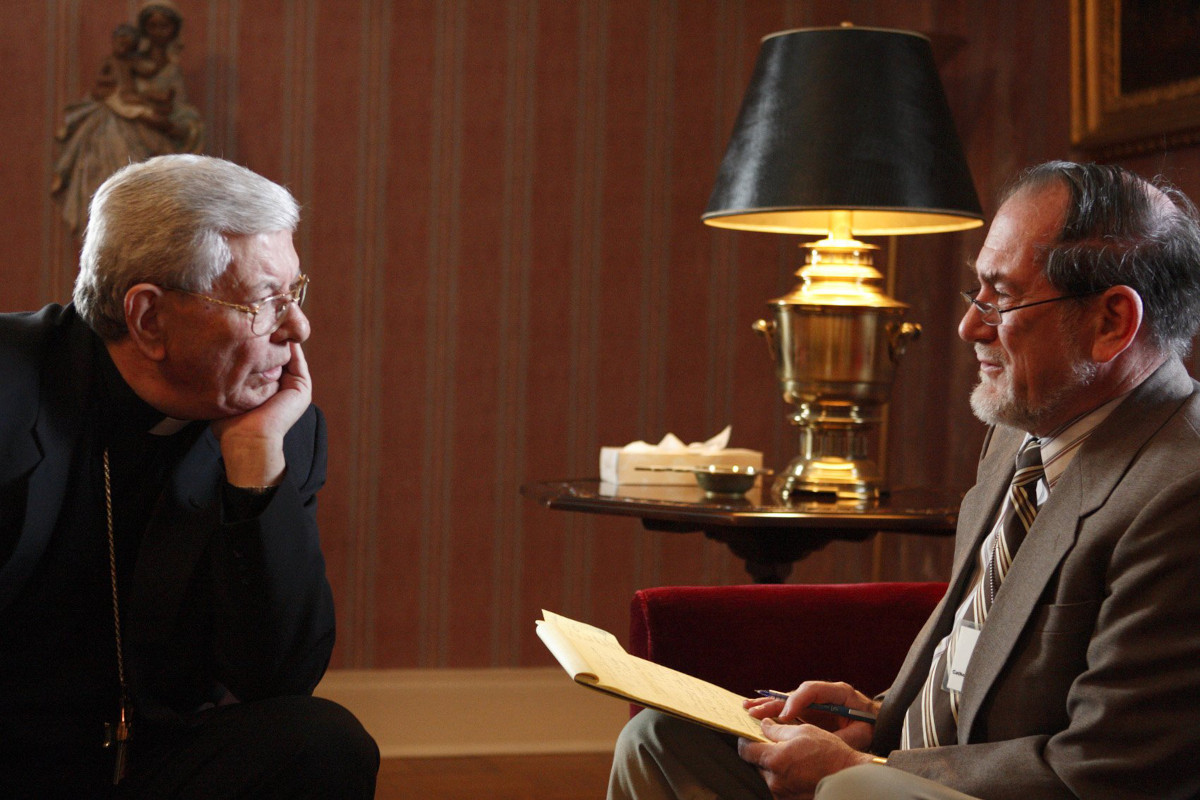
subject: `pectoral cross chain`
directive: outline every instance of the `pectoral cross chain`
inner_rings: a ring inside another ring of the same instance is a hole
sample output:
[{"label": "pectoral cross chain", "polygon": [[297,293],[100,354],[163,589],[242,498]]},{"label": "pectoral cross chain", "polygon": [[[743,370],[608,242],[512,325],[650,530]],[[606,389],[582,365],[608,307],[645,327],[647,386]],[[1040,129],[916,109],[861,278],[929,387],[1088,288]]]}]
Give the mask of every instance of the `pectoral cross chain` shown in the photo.
[{"label": "pectoral cross chain", "polygon": [[104,727],[105,731],[104,748],[114,747],[115,753],[113,780],[113,785],[117,785],[125,776],[127,765],[127,754],[128,742],[132,735],[132,709],[128,701],[122,701],[119,718],[115,725],[111,723],[105,723]]}]

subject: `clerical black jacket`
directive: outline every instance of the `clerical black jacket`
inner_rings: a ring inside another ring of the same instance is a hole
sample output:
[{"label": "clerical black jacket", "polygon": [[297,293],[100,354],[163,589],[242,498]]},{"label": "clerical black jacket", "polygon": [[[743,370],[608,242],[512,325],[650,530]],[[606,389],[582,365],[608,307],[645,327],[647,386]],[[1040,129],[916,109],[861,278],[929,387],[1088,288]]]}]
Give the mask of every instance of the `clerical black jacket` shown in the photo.
[{"label": "clerical black jacket", "polygon": [[[219,444],[205,423],[194,423],[193,435],[163,472],[162,486],[139,534],[121,604],[125,668],[139,718],[156,725],[187,724],[193,714],[212,704],[312,692],[327,666],[334,641],[334,610],[316,525],[316,493],[325,481],[326,439],[323,415],[312,405],[285,437],[286,475],[265,505],[248,518],[231,518]],[[50,305],[36,313],[0,314],[0,632],[37,580],[45,561],[57,552],[52,541],[73,509],[96,499],[70,496],[72,471],[93,455],[84,450],[97,421],[90,418],[102,370],[100,341],[70,306]],[[51,675],[61,664],[34,665]],[[0,718],[0,743],[9,721]]]}]

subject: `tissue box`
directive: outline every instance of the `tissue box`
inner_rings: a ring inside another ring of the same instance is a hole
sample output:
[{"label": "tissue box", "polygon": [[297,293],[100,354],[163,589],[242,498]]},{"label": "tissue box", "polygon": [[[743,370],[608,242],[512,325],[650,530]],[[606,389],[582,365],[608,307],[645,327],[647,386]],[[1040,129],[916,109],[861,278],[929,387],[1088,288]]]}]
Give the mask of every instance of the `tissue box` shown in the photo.
[{"label": "tissue box", "polygon": [[695,475],[687,472],[639,471],[638,467],[669,467],[688,468],[712,465],[731,466],[751,466],[761,470],[763,457],[761,452],[747,449],[728,448],[712,452],[679,451],[675,452],[649,452],[627,451],[620,447],[602,447],[600,455],[600,471],[601,481],[616,485],[624,484],[659,485],[696,485]]}]

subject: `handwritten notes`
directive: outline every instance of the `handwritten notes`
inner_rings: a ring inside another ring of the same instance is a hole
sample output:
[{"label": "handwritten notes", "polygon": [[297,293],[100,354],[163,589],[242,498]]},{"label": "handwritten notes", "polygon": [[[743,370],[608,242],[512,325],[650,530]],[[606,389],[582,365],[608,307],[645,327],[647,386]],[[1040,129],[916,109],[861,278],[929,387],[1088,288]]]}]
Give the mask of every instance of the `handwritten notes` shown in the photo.
[{"label": "handwritten notes", "polygon": [[757,741],[769,741],[762,733],[759,721],[750,716],[742,706],[741,696],[705,681],[627,653],[610,632],[543,610],[543,619],[537,621],[537,633],[567,673],[580,684],[716,729]]}]

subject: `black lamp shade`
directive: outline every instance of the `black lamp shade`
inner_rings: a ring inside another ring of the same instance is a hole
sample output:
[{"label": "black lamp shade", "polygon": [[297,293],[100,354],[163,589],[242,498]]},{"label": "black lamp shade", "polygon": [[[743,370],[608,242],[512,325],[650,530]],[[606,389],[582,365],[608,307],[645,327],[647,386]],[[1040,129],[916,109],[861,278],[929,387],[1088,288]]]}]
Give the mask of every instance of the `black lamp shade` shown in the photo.
[{"label": "black lamp shade", "polygon": [[961,230],[982,225],[982,211],[933,59],[929,39],[912,32],[868,28],[844,27],[785,31],[765,37],[703,220],[713,226],[789,233],[824,234],[830,230],[830,210],[850,211],[854,235],[883,235]]}]

